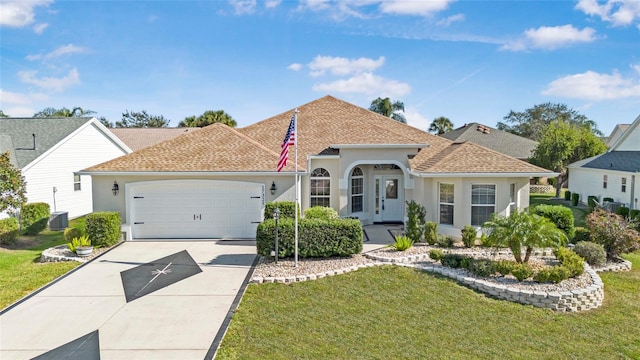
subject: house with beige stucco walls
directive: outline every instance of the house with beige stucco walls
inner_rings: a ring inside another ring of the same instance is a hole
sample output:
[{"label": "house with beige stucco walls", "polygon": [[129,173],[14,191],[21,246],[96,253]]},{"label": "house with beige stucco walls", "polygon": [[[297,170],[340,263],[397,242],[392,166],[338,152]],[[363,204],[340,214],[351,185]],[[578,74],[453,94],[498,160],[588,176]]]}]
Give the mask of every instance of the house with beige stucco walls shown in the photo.
[{"label": "house with beige stucco walls", "polygon": [[[440,233],[457,236],[464,225],[479,226],[494,213],[506,215],[529,206],[529,177],[556,176],[553,172],[470,142],[456,142],[426,132],[330,96],[326,96],[297,107],[297,143],[300,203],[302,210],[317,205],[333,207],[344,217],[358,217],[363,224],[405,222],[407,201],[415,200],[426,207],[428,220],[438,222]],[[272,201],[292,201],[296,198],[294,149],[290,150],[289,163],[280,173],[276,171],[282,143],[294,111],[293,109],[237,130],[221,124],[214,124],[86,169],[80,173],[93,177],[94,211],[119,211],[130,239],[161,238],[183,239],[228,238],[254,238],[257,225],[262,220],[265,203]]]}]

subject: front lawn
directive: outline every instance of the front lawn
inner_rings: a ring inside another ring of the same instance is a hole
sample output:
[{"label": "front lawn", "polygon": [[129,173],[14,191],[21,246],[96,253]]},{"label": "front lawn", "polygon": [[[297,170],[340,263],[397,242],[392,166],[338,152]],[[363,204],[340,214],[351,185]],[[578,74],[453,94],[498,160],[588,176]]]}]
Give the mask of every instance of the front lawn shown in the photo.
[{"label": "front lawn", "polygon": [[640,358],[640,334],[637,329],[640,318],[640,251],[625,257],[634,264],[631,272],[601,274],[605,287],[605,299],[601,308],[581,313],[561,313],[490,298],[443,277],[402,267],[384,266],[364,269],[343,275],[287,285],[281,284],[253,284],[249,285],[215,359],[330,359],[449,358],[462,359],[493,358],[550,359],[554,358],[599,359]]}]

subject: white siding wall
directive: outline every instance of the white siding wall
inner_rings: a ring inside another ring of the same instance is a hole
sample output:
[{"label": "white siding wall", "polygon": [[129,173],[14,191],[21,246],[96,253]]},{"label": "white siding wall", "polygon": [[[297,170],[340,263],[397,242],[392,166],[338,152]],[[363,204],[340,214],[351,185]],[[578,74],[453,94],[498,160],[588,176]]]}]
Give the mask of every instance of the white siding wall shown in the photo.
[{"label": "white siding wall", "polygon": [[[637,203],[635,198],[638,198],[639,184],[639,177],[631,173],[625,172],[586,168],[571,168],[569,171],[569,191],[580,194],[580,202],[586,203],[589,196],[597,196],[601,202],[603,198],[609,197],[614,199],[614,201],[624,203],[626,207],[637,208]],[[622,193],[622,178],[626,178],[626,191]],[[603,189],[603,176],[607,174],[607,188]],[[635,176],[635,186],[631,184]],[[635,194],[631,193],[635,190]]]},{"label": "white siding wall", "polygon": [[613,150],[620,151],[636,151],[640,150],[640,126],[635,127],[631,127],[627,130],[634,130],[629,134],[628,134],[623,143]]},{"label": "white siding wall", "polygon": [[[74,191],[74,175],[72,173],[125,154],[125,152],[104,135],[95,125],[91,124],[59,144],[50,152],[40,157],[36,163],[30,164],[23,174],[27,183],[27,192],[28,202],[45,202],[50,204],[51,212],[58,211],[67,211],[70,219],[92,212],[92,184],[90,176],[81,176],[81,191]],[[55,195],[55,209],[53,187],[57,188]]]}]

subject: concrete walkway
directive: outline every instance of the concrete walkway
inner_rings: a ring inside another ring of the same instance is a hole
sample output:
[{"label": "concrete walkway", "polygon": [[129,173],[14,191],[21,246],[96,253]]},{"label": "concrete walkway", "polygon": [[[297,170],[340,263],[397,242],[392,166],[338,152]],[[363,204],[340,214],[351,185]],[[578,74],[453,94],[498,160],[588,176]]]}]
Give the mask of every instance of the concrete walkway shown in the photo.
[{"label": "concrete walkway", "polygon": [[402,231],[403,227],[402,225],[392,224],[373,224],[371,225],[364,225],[363,228],[365,235],[363,246],[363,252],[369,252],[386,246],[394,243],[395,239],[392,233]]},{"label": "concrete walkway", "polygon": [[57,359],[63,357],[67,359],[211,359],[223,334],[219,331],[230,318],[229,309],[240,299],[256,256],[255,241],[165,241],[161,242],[125,242],[2,312],[0,316],[0,359]]}]

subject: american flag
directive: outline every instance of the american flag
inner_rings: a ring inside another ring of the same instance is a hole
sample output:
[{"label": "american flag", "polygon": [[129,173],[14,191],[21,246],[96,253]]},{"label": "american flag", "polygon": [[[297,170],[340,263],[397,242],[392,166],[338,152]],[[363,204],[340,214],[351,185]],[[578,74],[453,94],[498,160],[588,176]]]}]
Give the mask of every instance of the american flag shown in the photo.
[{"label": "american flag", "polygon": [[297,117],[296,112],[292,117],[286,134],[283,142],[281,146],[281,151],[279,159],[277,166],[277,172],[280,172],[287,164],[288,157],[289,151],[289,146],[295,145],[296,140],[295,139],[295,132]]}]

